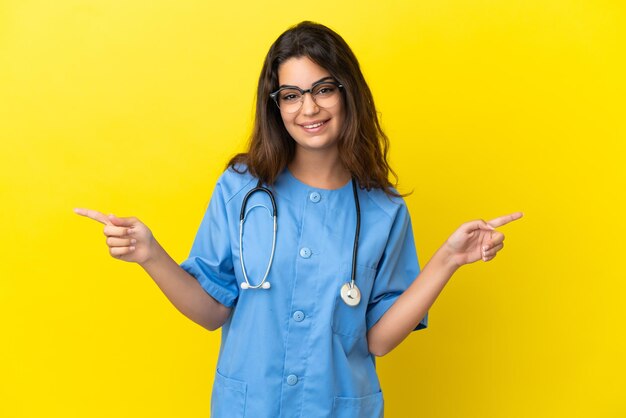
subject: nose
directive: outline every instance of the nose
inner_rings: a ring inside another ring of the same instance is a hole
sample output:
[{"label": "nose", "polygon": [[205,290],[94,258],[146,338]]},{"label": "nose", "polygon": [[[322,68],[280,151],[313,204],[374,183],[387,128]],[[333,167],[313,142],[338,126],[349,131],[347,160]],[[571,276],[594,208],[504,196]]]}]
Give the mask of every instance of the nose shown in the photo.
[{"label": "nose", "polygon": [[312,95],[310,92],[306,93],[302,96],[302,109],[301,109],[304,115],[313,115],[319,112],[319,108],[315,101],[314,100]]}]

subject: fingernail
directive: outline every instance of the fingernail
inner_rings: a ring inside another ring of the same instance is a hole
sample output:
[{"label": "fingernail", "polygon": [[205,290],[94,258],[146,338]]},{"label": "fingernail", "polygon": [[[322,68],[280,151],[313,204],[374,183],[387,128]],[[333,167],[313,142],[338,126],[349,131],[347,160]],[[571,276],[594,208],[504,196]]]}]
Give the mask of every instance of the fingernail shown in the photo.
[{"label": "fingernail", "polygon": [[483,246],[482,248],[483,252],[487,251],[488,250],[488,246]]},{"label": "fingernail", "polygon": [[135,249],[135,247],[133,246],[131,246],[129,247],[130,251],[134,251]]},{"label": "fingernail", "polygon": [[136,244],[137,240],[136,242],[136,239],[131,239],[131,244]]}]

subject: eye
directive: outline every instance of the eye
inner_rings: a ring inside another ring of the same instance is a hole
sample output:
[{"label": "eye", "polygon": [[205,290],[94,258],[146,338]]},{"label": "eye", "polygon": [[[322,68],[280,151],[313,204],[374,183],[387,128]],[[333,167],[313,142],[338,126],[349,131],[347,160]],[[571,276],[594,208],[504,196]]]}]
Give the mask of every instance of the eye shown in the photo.
[{"label": "eye", "polygon": [[284,90],[280,95],[280,101],[283,102],[292,102],[297,101],[299,100],[301,96],[300,92],[293,90]]},{"label": "eye", "polygon": [[317,96],[328,96],[333,94],[336,90],[336,86],[332,84],[322,84],[317,86],[316,86],[314,94]]}]

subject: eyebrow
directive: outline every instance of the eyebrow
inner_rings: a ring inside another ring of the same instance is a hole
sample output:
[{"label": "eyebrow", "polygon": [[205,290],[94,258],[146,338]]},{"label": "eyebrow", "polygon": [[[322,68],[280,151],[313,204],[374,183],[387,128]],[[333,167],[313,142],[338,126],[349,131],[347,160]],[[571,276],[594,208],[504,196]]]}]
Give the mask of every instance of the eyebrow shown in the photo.
[{"label": "eyebrow", "polygon": [[[321,82],[328,80],[335,80],[335,78],[331,76],[326,76],[316,81],[311,84],[311,87]],[[279,86],[279,89],[286,88],[300,88],[299,86],[291,85],[284,85],[284,84]]]}]

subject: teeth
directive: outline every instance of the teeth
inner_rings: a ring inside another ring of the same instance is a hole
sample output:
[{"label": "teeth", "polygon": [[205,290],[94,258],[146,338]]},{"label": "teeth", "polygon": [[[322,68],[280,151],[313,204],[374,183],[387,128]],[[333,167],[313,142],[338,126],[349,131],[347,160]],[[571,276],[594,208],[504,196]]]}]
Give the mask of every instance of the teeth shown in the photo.
[{"label": "teeth", "polygon": [[310,125],[304,125],[304,128],[309,129],[317,128],[318,127],[324,124],[322,123],[324,122],[319,122],[321,123],[318,123]]}]

